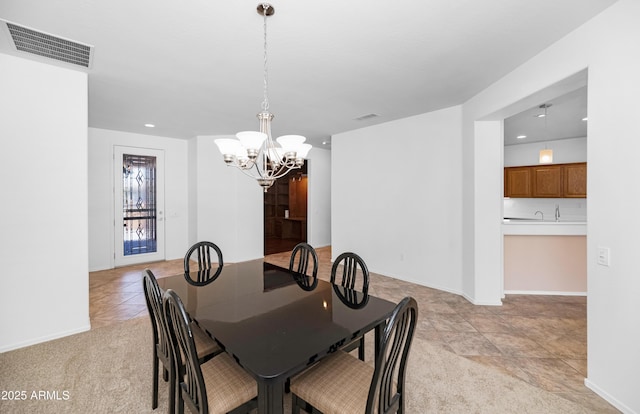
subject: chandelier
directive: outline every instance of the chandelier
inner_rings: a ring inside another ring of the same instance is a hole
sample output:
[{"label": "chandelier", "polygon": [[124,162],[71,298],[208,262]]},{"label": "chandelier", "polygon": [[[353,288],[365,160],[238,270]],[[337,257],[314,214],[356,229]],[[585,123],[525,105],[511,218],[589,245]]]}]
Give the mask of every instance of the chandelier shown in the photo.
[{"label": "chandelier", "polygon": [[249,176],[255,179],[265,192],[272,186],[275,180],[285,175],[293,169],[301,168],[304,164],[304,160],[312,146],[304,143],[305,137],[298,135],[286,135],[278,137],[274,142],[271,133],[271,122],[274,116],[269,110],[267,73],[267,17],[275,13],[274,7],[267,3],[263,3],[257,6],[257,12],[264,17],[264,57],[263,84],[264,98],[262,104],[262,111],[257,114],[259,121],[259,131],[243,131],[236,134],[237,139],[231,138],[224,138],[216,139],[215,142],[223,156],[224,161],[227,165],[236,167]]}]

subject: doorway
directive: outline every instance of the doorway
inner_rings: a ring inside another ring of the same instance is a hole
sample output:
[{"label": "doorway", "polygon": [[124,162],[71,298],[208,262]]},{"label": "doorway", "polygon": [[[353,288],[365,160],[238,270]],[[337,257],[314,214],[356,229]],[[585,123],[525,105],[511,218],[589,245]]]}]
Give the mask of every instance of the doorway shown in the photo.
[{"label": "doorway", "polygon": [[164,151],[152,149],[114,146],[114,263],[116,267],[149,262],[165,260],[164,247]]},{"label": "doorway", "polygon": [[300,169],[293,170],[276,181],[267,191],[264,195],[264,255],[290,251],[296,244],[307,241],[307,186],[308,182],[307,171],[307,160]]},{"label": "doorway", "polygon": [[[504,198],[502,216],[509,218],[509,225],[503,226],[503,293],[570,295],[586,295],[587,287],[586,228],[587,219],[586,196],[586,180],[588,140],[587,122],[587,82],[586,72],[569,83],[567,79],[548,87],[544,98],[525,98],[522,102],[529,102],[528,108],[504,118],[504,142],[502,164],[504,171]],[[527,187],[527,191],[522,191],[514,195],[512,191],[517,180]],[[543,151],[553,153],[553,158],[545,160],[542,156]],[[531,225],[518,225],[528,220]]]}]

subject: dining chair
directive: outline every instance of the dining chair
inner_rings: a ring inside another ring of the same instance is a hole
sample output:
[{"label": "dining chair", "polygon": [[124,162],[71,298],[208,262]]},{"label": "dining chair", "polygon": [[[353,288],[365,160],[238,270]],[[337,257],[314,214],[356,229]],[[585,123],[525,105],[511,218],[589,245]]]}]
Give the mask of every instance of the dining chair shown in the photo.
[{"label": "dining chair", "polygon": [[405,381],[407,366],[407,360],[415,329],[418,313],[418,307],[414,298],[406,297],[396,305],[390,318],[386,324],[375,360],[375,367],[360,360],[340,350],[310,368],[292,379],[291,387],[292,397],[292,414],[299,414],[301,408],[312,413],[337,414],[373,414],[404,413],[406,409],[405,404]]},{"label": "dining chair", "polygon": [[248,373],[239,366],[231,356],[225,352],[219,354],[203,364],[198,363],[192,327],[181,299],[175,291],[169,289],[164,294],[163,305],[173,352],[178,381],[175,398],[177,413],[182,414],[186,405],[192,413],[206,414],[247,413],[257,407],[257,383]]},{"label": "dining chair", "polygon": [[[153,338],[153,349],[152,408],[156,409],[158,405],[159,379],[160,361],[162,364],[163,380],[170,382],[169,389],[174,390],[176,386],[170,340],[163,307],[162,290],[159,286],[156,277],[150,269],[144,269],[143,286],[145,298],[151,321]],[[196,345],[198,359],[203,363],[222,351],[218,344],[213,340],[193,321],[191,323]],[[173,413],[175,391],[170,391],[169,396],[169,412]]]},{"label": "dining chair", "polygon": [[[209,284],[218,277],[222,270],[224,263],[221,249],[214,243],[207,241],[201,241],[191,246],[186,253],[184,259],[184,276],[188,283],[197,286],[203,286]],[[198,269],[191,269],[191,262],[197,263]],[[212,258],[217,257],[217,262],[212,262]]]},{"label": "dining chair", "polygon": [[[339,255],[334,262],[332,266],[331,273],[330,282],[335,285],[339,285],[347,289],[359,291],[366,295],[368,294],[369,281],[370,279],[369,272],[365,262],[360,256],[352,252],[346,252]],[[364,333],[357,338],[346,345],[343,349],[349,352],[357,348],[359,357],[363,362],[365,358],[365,342]]]},{"label": "dining chair", "polygon": [[304,242],[301,242],[294,247],[291,254],[289,266],[289,270],[302,274],[307,275],[310,259],[313,267],[311,273],[311,278],[316,278],[318,270],[318,257],[314,248],[310,245]]}]

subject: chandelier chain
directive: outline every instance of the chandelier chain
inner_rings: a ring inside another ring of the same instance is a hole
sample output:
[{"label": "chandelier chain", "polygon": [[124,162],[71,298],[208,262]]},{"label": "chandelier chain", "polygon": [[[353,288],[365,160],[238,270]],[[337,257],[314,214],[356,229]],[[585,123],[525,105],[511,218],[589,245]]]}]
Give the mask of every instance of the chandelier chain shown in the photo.
[{"label": "chandelier chain", "polygon": [[267,40],[267,22],[268,10],[271,6],[267,3],[263,3],[263,21],[264,43],[264,61],[263,80],[264,96],[262,106],[263,111],[268,111],[269,107],[268,96],[268,79]]}]

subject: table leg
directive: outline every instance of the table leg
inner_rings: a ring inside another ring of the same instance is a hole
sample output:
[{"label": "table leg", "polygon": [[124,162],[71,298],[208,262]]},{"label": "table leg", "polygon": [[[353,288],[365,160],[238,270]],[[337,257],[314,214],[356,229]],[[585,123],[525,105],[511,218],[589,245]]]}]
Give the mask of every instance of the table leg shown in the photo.
[{"label": "table leg", "polygon": [[258,414],[283,414],[284,412],[283,404],[284,388],[284,381],[258,381]]},{"label": "table leg", "polygon": [[[385,324],[384,322],[379,324],[375,327],[374,348],[374,360],[377,365],[378,358],[375,356],[377,356],[380,350],[380,346],[382,338],[383,332],[384,326],[385,328]],[[379,366],[374,367],[377,369],[378,367]]]}]

